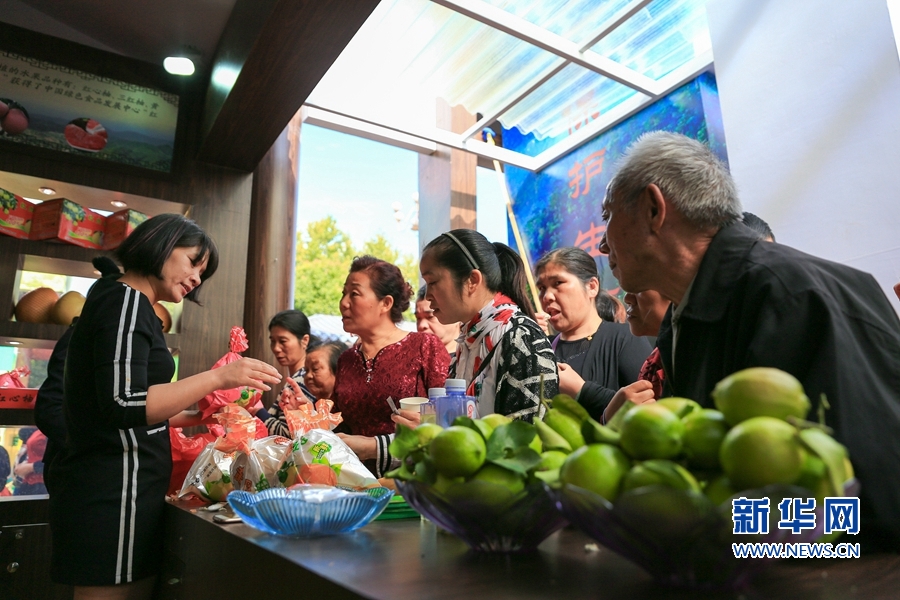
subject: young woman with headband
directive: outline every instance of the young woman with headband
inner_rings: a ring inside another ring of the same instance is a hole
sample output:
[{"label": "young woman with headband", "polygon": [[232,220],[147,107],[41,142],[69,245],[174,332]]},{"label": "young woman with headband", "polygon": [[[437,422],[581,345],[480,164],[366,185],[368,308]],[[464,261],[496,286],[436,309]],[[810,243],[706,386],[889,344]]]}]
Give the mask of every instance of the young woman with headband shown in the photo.
[{"label": "young woman with headband", "polygon": [[555,356],[548,340],[534,319],[534,310],[528,298],[524,266],[519,256],[507,245],[490,242],[478,232],[466,229],[457,229],[438,236],[425,247],[420,263],[420,269],[427,286],[425,298],[430,301],[433,313],[442,324],[464,322],[458,348],[450,367],[450,376],[465,379],[469,384],[467,394],[477,397],[480,414],[498,413],[529,421],[541,413],[540,382],[543,375],[545,396],[550,397],[558,393],[558,376]]}]

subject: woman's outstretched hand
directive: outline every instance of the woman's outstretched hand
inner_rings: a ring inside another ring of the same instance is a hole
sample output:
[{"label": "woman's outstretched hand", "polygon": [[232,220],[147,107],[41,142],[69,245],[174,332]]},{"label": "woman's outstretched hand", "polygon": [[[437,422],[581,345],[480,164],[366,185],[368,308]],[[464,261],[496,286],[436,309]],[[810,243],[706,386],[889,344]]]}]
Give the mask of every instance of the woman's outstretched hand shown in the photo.
[{"label": "woman's outstretched hand", "polygon": [[260,360],[249,358],[242,358],[212,371],[219,376],[218,389],[230,389],[240,387],[251,387],[267,391],[272,390],[270,386],[279,383],[282,378],[281,374],[272,366]]},{"label": "woman's outstretched hand", "polygon": [[286,379],[287,385],[283,388],[280,399],[280,403],[282,410],[298,410],[300,406],[311,402],[302,391],[299,385],[294,379],[290,377]]}]

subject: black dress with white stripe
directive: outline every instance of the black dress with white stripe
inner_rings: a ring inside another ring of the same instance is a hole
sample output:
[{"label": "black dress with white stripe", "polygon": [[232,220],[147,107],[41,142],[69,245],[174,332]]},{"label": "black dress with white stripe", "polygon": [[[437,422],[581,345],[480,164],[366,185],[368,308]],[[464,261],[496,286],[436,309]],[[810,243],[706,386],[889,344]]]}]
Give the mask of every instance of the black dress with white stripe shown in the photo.
[{"label": "black dress with white stripe", "polygon": [[146,424],[146,400],[148,387],[171,381],[175,367],[157,317],[147,297],[113,278],[102,278],[91,288],[81,316],[73,331],[65,367],[65,415],[68,432],[65,448],[54,460],[51,470],[53,493],[50,498],[50,522],[53,536],[52,577],[58,583],[86,586],[123,584],[155,575],[159,569],[162,552],[163,508],[172,467],[168,423]]}]

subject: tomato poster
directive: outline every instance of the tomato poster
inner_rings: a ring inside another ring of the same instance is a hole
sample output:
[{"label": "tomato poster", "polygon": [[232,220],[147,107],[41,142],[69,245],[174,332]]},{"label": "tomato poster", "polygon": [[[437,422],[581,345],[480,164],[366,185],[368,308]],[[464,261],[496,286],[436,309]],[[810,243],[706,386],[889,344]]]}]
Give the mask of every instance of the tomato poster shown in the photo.
[{"label": "tomato poster", "polygon": [[12,142],[164,172],[171,171],[178,114],[178,95],[127,83],[7,52],[0,51],[0,140]]}]

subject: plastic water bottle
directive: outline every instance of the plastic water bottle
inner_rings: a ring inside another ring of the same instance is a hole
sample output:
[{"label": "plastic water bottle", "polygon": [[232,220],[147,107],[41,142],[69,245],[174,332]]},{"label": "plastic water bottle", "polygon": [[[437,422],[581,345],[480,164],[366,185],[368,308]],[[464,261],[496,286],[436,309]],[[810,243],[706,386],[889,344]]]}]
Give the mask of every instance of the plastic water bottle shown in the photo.
[{"label": "plastic water bottle", "polygon": [[466,416],[472,418],[478,418],[476,399],[465,394],[467,385],[465,379],[447,379],[445,383],[446,396],[436,399],[437,423],[443,427],[450,427],[457,416]]},{"label": "plastic water bottle", "polygon": [[445,388],[428,388],[428,396],[429,402],[420,405],[420,419],[422,423],[437,423],[436,399],[447,396]]}]

